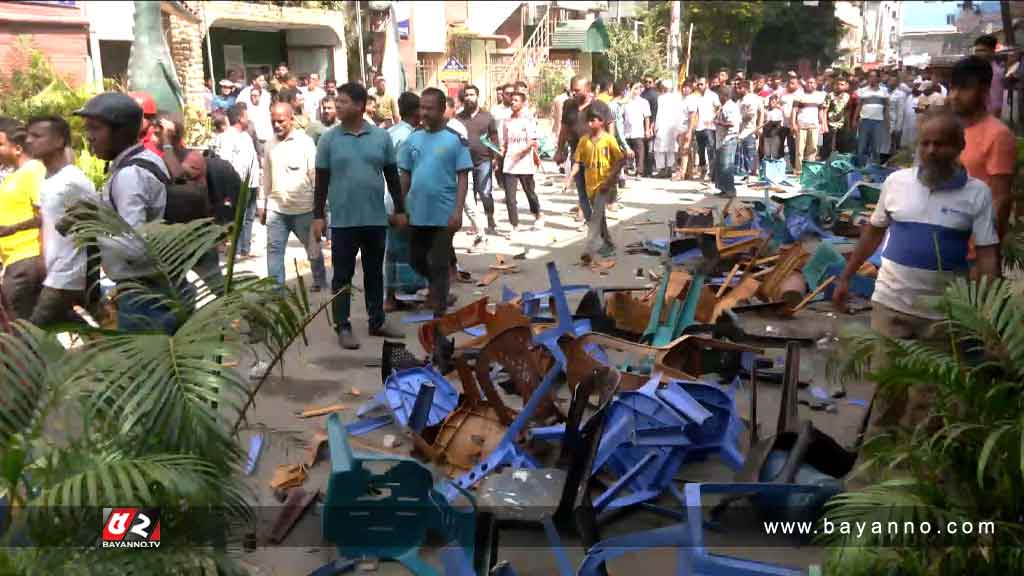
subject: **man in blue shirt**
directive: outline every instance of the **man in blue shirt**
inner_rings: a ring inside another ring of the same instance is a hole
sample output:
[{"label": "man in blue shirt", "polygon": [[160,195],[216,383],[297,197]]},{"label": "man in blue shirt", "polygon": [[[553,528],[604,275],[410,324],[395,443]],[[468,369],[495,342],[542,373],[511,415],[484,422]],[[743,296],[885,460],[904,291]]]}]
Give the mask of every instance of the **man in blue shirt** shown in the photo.
[{"label": "man in blue shirt", "polygon": [[[387,131],[373,126],[363,119],[367,98],[366,88],[356,83],[348,83],[337,88],[336,108],[340,123],[323,134],[317,146],[313,233],[319,237],[325,229],[325,204],[329,198],[331,212],[332,256],[334,264],[332,292],[350,288],[357,254],[362,251],[365,303],[369,319],[369,335],[390,338],[402,338],[402,333],[385,324],[383,269],[388,219],[384,201],[385,182],[395,207],[395,219],[404,224],[405,217],[392,141]],[[351,294],[347,291],[334,299],[332,307],[338,331],[338,342],[345,349],[358,349],[359,343],[352,331],[349,318]]]},{"label": "man in blue shirt", "polygon": [[[393,225],[388,229],[385,259],[385,312],[399,309],[402,305],[398,299],[398,294],[410,294],[428,286],[427,280],[415,272],[410,265],[410,231],[408,226],[400,227]],[[387,129],[396,153],[396,161],[405,141],[420,124],[420,97],[414,93],[407,91],[398,97],[397,104],[401,120]],[[388,208],[389,215],[394,213],[394,208],[392,204]],[[390,199],[389,195],[385,200],[388,205]]]},{"label": "man in blue shirt", "polygon": [[430,303],[436,317],[443,316],[447,310],[453,234],[462,227],[462,215],[468,184],[468,172],[474,168],[466,141],[445,125],[446,96],[440,89],[428,88],[421,94],[420,105],[422,128],[415,131],[407,138],[399,153],[398,166],[400,170],[402,196],[408,198],[411,233],[411,263],[415,271],[430,280]]}]

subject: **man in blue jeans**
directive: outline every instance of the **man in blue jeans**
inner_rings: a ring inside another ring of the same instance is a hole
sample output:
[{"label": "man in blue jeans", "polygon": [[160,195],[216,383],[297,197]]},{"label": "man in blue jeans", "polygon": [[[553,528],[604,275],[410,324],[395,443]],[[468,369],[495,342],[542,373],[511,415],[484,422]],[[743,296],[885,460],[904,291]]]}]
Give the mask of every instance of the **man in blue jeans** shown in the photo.
[{"label": "man in blue jeans", "polygon": [[869,163],[875,164],[879,163],[879,154],[888,137],[888,127],[889,122],[888,109],[889,93],[886,87],[880,84],[880,79],[877,70],[871,70],[868,74],[868,85],[857,89],[857,108],[853,111],[851,129],[857,133],[857,156],[858,164],[863,166]]},{"label": "man in blue jeans", "polygon": [[[328,200],[333,214],[331,226],[332,250],[334,269],[331,286],[332,292],[350,289],[357,254],[362,253],[364,293],[371,337],[402,338],[402,333],[386,325],[384,309],[384,264],[388,219],[384,199],[385,180],[394,205],[394,219],[404,223],[405,217],[393,144],[388,132],[372,125],[364,119],[367,97],[367,89],[356,83],[347,83],[337,88],[336,102],[339,125],[323,134],[317,146],[313,234],[319,238],[325,230],[325,206]],[[338,331],[338,344],[346,349],[358,349],[360,345],[353,333],[350,321],[351,292],[347,291],[333,300],[333,312]]]},{"label": "man in blue jeans", "polygon": [[[316,147],[310,137],[300,130],[293,130],[294,111],[290,104],[278,101],[271,109],[271,119],[275,137],[267,143],[264,156],[263,184],[261,188],[257,215],[261,223],[267,227],[267,257],[268,275],[283,287],[285,280],[285,251],[289,237],[292,233],[306,246],[310,245],[310,232],[313,219],[314,189]],[[319,292],[326,284],[326,271],[322,254],[307,251],[313,274],[312,292]]]},{"label": "man in blue jeans", "polygon": [[[566,101],[563,107],[560,130],[554,159],[556,164],[562,164],[567,157],[573,157],[580,138],[590,132],[586,118],[588,109],[592,108],[601,115],[607,130],[614,135],[614,117],[608,105],[592,96],[590,79],[583,76],[574,76],[570,82],[571,99]],[[585,180],[585,171],[581,165],[576,180],[579,206],[584,222],[589,222],[592,212],[590,201],[586,191]]]},{"label": "man in blue jeans", "polygon": [[492,170],[494,159],[494,152],[482,139],[485,135],[492,146],[496,146],[499,140],[496,121],[489,112],[480,110],[478,103],[479,89],[474,85],[469,85],[461,89],[459,97],[462,103],[462,109],[455,117],[466,127],[469,150],[473,164],[472,174],[473,178],[473,190],[475,199],[483,204],[487,219],[486,234],[493,235],[497,234],[494,216],[494,203],[492,193]]},{"label": "man in blue jeans", "polygon": [[728,86],[719,86],[719,95],[723,104],[716,117],[715,122],[717,129],[716,139],[719,144],[715,154],[715,167],[714,178],[715,184],[719,191],[718,196],[727,197],[734,197],[736,192],[734,180],[736,151],[739,143],[739,129],[742,122],[742,116],[738,102],[739,94],[734,90],[730,98]]}]

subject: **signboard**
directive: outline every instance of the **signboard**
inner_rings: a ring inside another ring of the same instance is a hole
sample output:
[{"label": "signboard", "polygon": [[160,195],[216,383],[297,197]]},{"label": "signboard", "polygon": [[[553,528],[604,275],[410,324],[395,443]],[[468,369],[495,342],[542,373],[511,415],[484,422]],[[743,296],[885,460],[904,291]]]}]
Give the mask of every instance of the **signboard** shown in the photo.
[{"label": "signboard", "polygon": [[469,69],[454,56],[450,56],[439,73],[438,76],[441,81],[451,81],[464,82],[469,81],[470,77]]}]

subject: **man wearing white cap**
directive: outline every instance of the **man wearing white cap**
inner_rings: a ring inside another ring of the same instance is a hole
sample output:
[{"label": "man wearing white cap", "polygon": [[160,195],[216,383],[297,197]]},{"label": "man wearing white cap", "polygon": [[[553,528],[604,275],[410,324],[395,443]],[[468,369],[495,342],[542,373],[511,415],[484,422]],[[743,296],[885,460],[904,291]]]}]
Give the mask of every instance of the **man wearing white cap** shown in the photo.
[{"label": "man wearing white cap", "polygon": [[235,104],[236,99],[235,94],[236,85],[231,80],[223,79],[218,84],[218,94],[213,98],[212,103],[213,110],[226,110]]}]

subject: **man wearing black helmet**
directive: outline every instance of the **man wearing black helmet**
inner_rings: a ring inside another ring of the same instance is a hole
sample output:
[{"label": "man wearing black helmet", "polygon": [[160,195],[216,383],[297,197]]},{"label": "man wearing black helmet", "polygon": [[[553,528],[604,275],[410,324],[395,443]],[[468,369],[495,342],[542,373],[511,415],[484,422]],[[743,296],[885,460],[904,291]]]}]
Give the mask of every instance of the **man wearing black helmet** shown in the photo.
[{"label": "man wearing black helmet", "polygon": [[[108,162],[109,177],[100,190],[100,199],[115,209],[122,219],[133,228],[163,218],[166,204],[166,185],[170,178],[166,166],[161,158],[137,142],[144,110],[130,97],[122,93],[107,92],[92,98],[75,114],[83,118],[87,142],[93,155]],[[123,236],[99,238],[103,269],[120,288],[130,283],[149,286],[158,291],[168,291],[171,287],[160,285],[155,268],[139,240]],[[175,319],[168,309],[149,299],[133,297],[119,290],[122,294],[118,299],[118,328],[124,332],[158,328],[170,333],[175,329]]]}]

